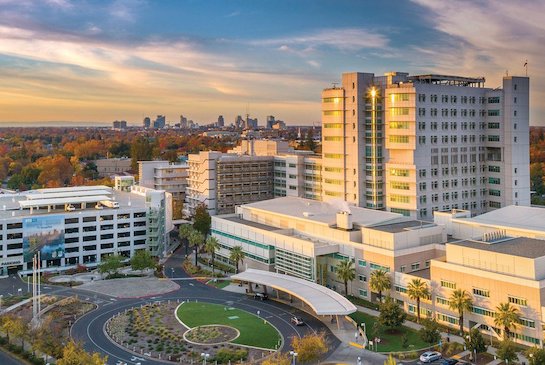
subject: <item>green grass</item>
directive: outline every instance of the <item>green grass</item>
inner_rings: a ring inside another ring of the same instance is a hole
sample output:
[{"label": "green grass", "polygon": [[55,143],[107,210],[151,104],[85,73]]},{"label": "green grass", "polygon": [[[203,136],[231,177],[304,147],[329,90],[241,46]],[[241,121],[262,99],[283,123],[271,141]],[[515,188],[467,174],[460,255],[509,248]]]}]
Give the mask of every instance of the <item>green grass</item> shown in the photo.
[{"label": "green grass", "polygon": [[[229,307],[215,304],[199,302],[188,302],[179,306],[176,314],[179,319],[188,326],[192,328],[203,325],[207,325],[214,324],[232,326],[240,331],[240,336],[231,343],[270,349],[274,349],[281,338],[278,332],[273,326],[256,316],[248,312],[237,309],[225,309]],[[232,319],[228,317],[239,317]]]},{"label": "green grass", "polygon": [[[382,330],[378,336],[381,340],[378,346],[378,352],[391,352],[410,351],[425,348],[434,344],[429,344],[423,341],[417,331],[407,327],[401,326],[394,331],[396,332],[390,332],[386,329]],[[349,316],[359,324],[365,323],[368,336],[369,338],[373,332],[373,327],[378,318],[361,312],[355,312]],[[408,337],[408,347],[403,349],[401,338],[404,334]]]},{"label": "green grass", "polygon": [[214,281],[214,279],[207,281],[207,284],[215,287],[219,289],[223,289],[224,288],[230,284],[230,281],[228,280],[220,280]]}]

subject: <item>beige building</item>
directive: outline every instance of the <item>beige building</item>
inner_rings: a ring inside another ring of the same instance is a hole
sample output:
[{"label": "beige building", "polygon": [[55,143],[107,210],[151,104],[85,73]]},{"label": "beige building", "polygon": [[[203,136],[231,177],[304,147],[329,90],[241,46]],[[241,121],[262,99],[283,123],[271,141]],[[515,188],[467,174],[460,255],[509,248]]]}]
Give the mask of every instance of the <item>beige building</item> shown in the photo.
[{"label": "beige building", "polygon": [[357,278],[349,284],[348,294],[376,302],[377,294],[370,290],[368,283],[373,270],[383,270],[389,274],[392,284],[390,293],[408,313],[416,315],[416,302],[408,298],[407,289],[411,280],[418,278],[427,283],[431,292],[430,298],[422,298],[421,316],[434,317],[442,324],[458,329],[458,313],[449,309],[449,299],[455,289],[467,290],[473,302],[472,308],[464,317],[464,329],[479,328],[486,334],[502,337],[502,329],[494,327],[494,317],[499,303],[509,303],[518,309],[521,319],[511,335],[515,341],[527,345],[542,344],[544,339],[542,327],[545,317],[545,209],[519,206],[511,206],[473,217],[469,211],[436,212],[434,223],[415,220],[400,214],[355,207],[333,200],[322,202],[293,197],[286,197],[239,206],[235,214],[212,216],[212,234],[219,239],[221,248],[218,254],[223,261],[228,261],[230,248],[241,245],[246,255],[245,267],[267,270],[292,275],[321,284],[344,294],[344,283],[336,276],[336,267],[340,260],[353,260]]},{"label": "beige building", "polygon": [[107,159],[103,159],[95,160],[94,162],[97,167],[97,172],[98,170],[99,177],[105,177],[115,175],[122,174],[131,170],[131,158],[109,158]]},{"label": "beige building", "polygon": [[172,194],[173,199],[183,201],[185,197],[185,193],[187,185],[188,172],[189,168],[187,164],[183,163],[171,163],[167,161],[154,160],[152,161],[139,161],[139,185],[159,190],[164,190]]}]

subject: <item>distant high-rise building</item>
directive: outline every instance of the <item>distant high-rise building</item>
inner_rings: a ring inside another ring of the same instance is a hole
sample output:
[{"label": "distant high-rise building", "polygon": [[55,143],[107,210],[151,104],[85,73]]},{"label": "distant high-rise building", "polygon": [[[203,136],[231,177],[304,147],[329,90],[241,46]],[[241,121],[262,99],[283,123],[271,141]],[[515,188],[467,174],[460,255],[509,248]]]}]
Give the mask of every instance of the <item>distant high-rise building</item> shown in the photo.
[{"label": "distant high-rise building", "polygon": [[150,128],[151,126],[151,119],[149,117],[145,117],[143,121],[143,127],[146,128]]},{"label": "distant high-rise building", "polygon": [[248,114],[247,113],[244,127],[246,129],[257,129],[258,127],[258,119],[256,118],[254,119],[250,118]]},{"label": "distant high-rise building", "polygon": [[156,129],[161,129],[165,127],[166,125],[166,117],[163,115],[157,115],[157,117],[153,123],[153,128]]},{"label": "distant high-rise building", "polygon": [[238,128],[243,128],[244,126],[244,121],[242,117],[243,116],[237,115],[236,119],[235,120],[235,127]]},{"label": "distant high-rise building", "polygon": [[123,120],[121,121],[116,120],[116,121],[113,122],[113,129],[118,129],[118,130],[122,129],[126,129],[127,127],[127,122]]},{"label": "distant high-rise building", "polygon": [[223,115],[220,115],[218,118],[218,127],[223,127],[225,124],[225,120],[223,119]]},{"label": "distant high-rise building", "polygon": [[266,128],[268,129],[272,129],[272,128],[275,123],[275,117],[271,115],[266,117]]},{"label": "distant high-rise building", "polygon": [[180,128],[185,129],[189,128],[188,127],[188,122],[187,118],[182,115],[180,115]]}]

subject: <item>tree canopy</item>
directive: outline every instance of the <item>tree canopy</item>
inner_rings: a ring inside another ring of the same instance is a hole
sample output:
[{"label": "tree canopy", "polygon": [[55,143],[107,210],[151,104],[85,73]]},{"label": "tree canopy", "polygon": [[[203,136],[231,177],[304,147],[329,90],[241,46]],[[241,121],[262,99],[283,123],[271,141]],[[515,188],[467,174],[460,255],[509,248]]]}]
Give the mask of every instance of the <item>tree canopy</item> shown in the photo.
[{"label": "tree canopy", "polygon": [[211,218],[207,208],[205,204],[199,204],[196,208],[194,216],[194,220],[193,227],[194,228],[205,236],[210,232],[211,224]]},{"label": "tree canopy", "polygon": [[151,256],[150,252],[144,249],[135,252],[133,256],[130,261],[132,270],[139,270],[152,269],[156,267],[155,259]]}]

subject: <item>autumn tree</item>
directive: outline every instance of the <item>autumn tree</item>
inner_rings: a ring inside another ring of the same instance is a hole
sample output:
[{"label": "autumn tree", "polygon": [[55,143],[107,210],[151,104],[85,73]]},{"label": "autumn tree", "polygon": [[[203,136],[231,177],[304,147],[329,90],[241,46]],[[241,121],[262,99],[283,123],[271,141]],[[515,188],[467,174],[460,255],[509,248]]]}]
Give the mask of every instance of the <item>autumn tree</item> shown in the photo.
[{"label": "autumn tree", "polygon": [[62,155],[57,155],[49,157],[44,157],[35,162],[35,167],[41,170],[37,180],[40,185],[47,187],[61,187],[68,184],[74,172],[74,169],[68,158]]},{"label": "autumn tree", "polygon": [[154,146],[149,140],[148,138],[138,137],[131,145],[131,152],[132,162],[131,166],[133,170],[136,170],[138,166],[138,161],[152,160],[153,156],[153,150]]},{"label": "autumn tree", "polygon": [[324,333],[310,333],[302,337],[294,336],[291,343],[292,347],[297,354],[297,360],[302,363],[317,363],[320,358],[329,350],[327,342]]},{"label": "autumn tree", "polygon": [[74,342],[72,339],[64,348],[62,354],[62,358],[57,360],[56,365],[102,365],[107,363],[108,357],[106,356],[102,357],[99,353],[89,353],[84,350],[81,344]]}]

